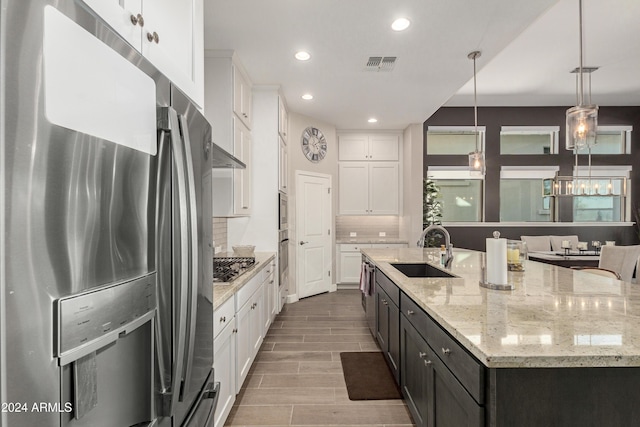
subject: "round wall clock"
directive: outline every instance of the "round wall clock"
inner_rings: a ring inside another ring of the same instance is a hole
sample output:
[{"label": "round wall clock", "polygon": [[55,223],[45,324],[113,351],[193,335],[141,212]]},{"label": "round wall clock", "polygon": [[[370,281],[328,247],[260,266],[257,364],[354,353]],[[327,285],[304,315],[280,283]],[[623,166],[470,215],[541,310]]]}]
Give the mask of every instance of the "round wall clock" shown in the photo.
[{"label": "round wall clock", "polygon": [[314,127],[308,127],[302,132],[301,142],[301,146],[303,153],[308,160],[314,163],[318,163],[326,156],[327,146],[326,140],[322,132],[318,129]]}]

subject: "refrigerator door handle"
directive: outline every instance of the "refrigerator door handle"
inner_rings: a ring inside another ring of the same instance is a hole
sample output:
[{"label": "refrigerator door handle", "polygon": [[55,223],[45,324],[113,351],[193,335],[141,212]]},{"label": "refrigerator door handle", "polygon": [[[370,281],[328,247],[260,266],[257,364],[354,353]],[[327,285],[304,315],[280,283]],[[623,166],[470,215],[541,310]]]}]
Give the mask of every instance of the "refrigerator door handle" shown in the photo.
[{"label": "refrigerator door handle", "polygon": [[193,159],[191,151],[191,145],[188,128],[188,124],[185,117],[181,115],[178,118],[180,125],[185,154],[184,158],[186,170],[188,197],[189,223],[189,258],[190,262],[189,287],[189,304],[187,312],[188,322],[186,326],[186,340],[185,347],[179,347],[185,349],[185,358],[182,394],[181,398],[188,393],[190,386],[191,373],[193,365],[193,356],[195,336],[197,307],[199,272],[198,247],[198,232],[197,205]]},{"label": "refrigerator door handle", "polygon": [[[177,112],[172,107],[165,107],[168,121],[168,129],[170,133],[170,146],[175,162],[177,179],[179,211],[179,221],[180,227],[179,238],[181,254],[189,254],[189,225],[187,188],[185,165],[185,152],[181,142]],[[172,278],[172,285],[174,290],[179,290],[179,306],[173,317],[177,323],[175,330],[178,350],[184,348],[185,341],[187,317],[189,270],[189,257],[181,255],[179,270]],[[171,381],[164,394],[162,413],[166,416],[174,415],[178,403],[183,377],[184,355],[180,352],[176,352],[172,365]],[[178,265],[173,267],[177,269]]]},{"label": "refrigerator door handle", "polygon": [[[164,336],[164,325],[163,325],[159,315],[156,315],[154,319],[154,323],[156,331],[155,338],[156,352],[159,376],[159,389],[163,392],[167,390],[168,385],[164,374],[166,371],[166,364],[164,356],[164,350],[161,337]],[[158,155],[159,159],[158,164],[160,165],[163,163],[160,159],[164,152],[162,149],[165,143],[165,137],[166,133],[162,128],[159,132]],[[159,236],[159,219],[158,214],[160,211],[160,197],[156,197],[156,236]],[[156,187],[160,189],[160,173],[158,173],[157,178]]]}]

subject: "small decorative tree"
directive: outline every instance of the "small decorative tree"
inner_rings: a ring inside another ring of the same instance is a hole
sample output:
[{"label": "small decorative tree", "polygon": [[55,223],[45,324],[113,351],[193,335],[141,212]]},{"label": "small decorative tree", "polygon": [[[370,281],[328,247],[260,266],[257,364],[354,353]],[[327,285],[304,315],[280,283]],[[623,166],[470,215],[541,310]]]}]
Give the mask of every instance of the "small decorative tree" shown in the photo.
[{"label": "small decorative tree", "polygon": [[[442,203],[438,200],[440,196],[440,191],[433,180],[427,178],[423,180],[423,229],[433,224],[441,224],[442,214]],[[424,246],[430,247],[434,245],[435,241],[434,237],[428,236]]]}]

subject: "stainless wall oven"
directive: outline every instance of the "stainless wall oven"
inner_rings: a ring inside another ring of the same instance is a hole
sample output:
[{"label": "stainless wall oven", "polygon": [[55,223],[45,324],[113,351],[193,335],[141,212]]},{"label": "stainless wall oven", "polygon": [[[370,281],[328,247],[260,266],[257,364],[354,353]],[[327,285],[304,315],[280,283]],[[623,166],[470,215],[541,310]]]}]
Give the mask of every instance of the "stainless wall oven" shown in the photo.
[{"label": "stainless wall oven", "polygon": [[288,212],[287,199],[287,195],[281,192],[278,193],[279,203],[279,213],[278,230],[282,231],[288,229]]},{"label": "stainless wall oven", "polygon": [[280,230],[279,233],[279,286],[282,286],[286,284],[288,275],[288,247],[289,245],[288,230]]}]

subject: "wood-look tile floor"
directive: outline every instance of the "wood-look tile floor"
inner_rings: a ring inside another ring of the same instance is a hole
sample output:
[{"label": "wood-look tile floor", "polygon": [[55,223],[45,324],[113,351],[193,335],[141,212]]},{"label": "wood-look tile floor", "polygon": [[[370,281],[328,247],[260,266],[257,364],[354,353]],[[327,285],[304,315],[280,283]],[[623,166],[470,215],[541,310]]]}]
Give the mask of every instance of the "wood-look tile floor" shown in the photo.
[{"label": "wood-look tile floor", "polygon": [[236,426],[370,426],[378,427],[412,426],[412,420],[403,400],[349,401],[340,360],[340,351],[374,351],[380,349],[367,328],[359,290],[341,290],[336,292],[309,297],[292,304],[286,304],[271,326],[260,350],[225,425]]}]

